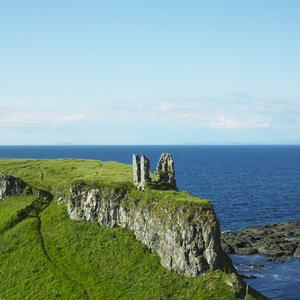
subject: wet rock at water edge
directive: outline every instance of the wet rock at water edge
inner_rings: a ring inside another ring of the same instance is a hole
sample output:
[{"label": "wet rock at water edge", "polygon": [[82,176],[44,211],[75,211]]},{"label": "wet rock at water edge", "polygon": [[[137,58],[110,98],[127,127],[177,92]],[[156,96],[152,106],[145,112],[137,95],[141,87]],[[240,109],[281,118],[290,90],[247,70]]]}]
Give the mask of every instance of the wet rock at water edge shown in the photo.
[{"label": "wet rock at water edge", "polygon": [[289,261],[295,261],[295,258],[290,256],[283,256],[282,259]]},{"label": "wet rock at water edge", "polygon": [[264,265],[262,264],[254,263],[250,263],[244,262],[246,263],[242,263],[241,265],[246,267],[258,269],[264,268]]},{"label": "wet rock at water edge", "polygon": [[300,222],[285,222],[273,224],[269,224],[264,226],[249,226],[238,232],[224,232],[221,236],[221,245],[223,250],[228,254],[232,254],[251,255],[257,253],[274,256],[291,256],[300,257]]},{"label": "wet rock at water edge", "polygon": [[243,275],[242,273],[241,277],[247,279],[256,279],[257,277],[253,275]]},{"label": "wet rock at water edge", "polygon": [[275,262],[284,263],[284,260],[280,258],[276,257],[268,257],[266,260],[269,262]]}]

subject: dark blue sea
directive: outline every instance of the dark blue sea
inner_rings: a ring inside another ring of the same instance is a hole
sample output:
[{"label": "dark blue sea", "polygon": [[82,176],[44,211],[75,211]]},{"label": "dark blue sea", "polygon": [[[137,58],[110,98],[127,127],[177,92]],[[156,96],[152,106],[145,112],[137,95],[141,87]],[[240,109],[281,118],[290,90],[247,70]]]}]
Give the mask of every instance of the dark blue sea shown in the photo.
[{"label": "dark blue sea", "polygon": [[[175,162],[176,181],[179,191],[186,190],[192,195],[210,200],[214,207],[221,225],[221,231],[235,231],[240,230],[249,225],[260,225],[288,221],[300,221],[300,146],[256,146],[251,146],[0,146],[0,158],[35,158],[44,159],[67,158],[78,158],[108,161],[108,160],[131,164],[133,153],[143,154],[150,159],[151,165],[150,170],[154,172],[161,153],[166,152],[171,153]],[[241,267],[241,262],[258,262],[264,264],[265,268],[254,271],[256,279],[245,279],[251,286],[272,299],[295,300],[300,300],[300,263],[298,259],[282,263],[268,263],[262,255],[246,256],[230,255],[239,272],[246,273],[254,270],[246,270]]]}]

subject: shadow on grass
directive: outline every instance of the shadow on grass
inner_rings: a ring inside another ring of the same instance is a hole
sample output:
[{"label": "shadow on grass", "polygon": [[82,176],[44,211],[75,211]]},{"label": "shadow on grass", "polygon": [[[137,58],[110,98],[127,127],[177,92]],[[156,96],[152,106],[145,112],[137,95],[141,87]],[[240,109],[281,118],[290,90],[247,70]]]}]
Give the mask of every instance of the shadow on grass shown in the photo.
[{"label": "shadow on grass", "polygon": [[40,190],[36,191],[37,197],[32,203],[28,205],[24,208],[19,210],[5,225],[0,231],[0,235],[6,231],[11,229],[18,224],[27,218],[33,217],[37,217],[45,208],[49,206],[49,205],[53,199],[53,195],[49,192]]},{"label": "shadow on grass", "polygon": [[173,188],[172,188],[170,183],[166,182],[150,182],[152,183],[148,183],[147,182],[146,187],[154,190],[164,191],[169,190],[173,190]]}]

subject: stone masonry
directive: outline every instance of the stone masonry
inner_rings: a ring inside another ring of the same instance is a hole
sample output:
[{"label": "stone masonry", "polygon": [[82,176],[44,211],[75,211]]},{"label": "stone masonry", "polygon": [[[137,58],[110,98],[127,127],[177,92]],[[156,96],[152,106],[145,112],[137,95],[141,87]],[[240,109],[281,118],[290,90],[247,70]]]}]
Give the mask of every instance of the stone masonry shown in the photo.
[{"label": "stone masonry", "polygon": [[145,187],[145,183],[150,182],[151,182],[151,179],[149,174],[150,164],[150,160],[143,155],[142,155],[141,159],[140,159],[138,154],[133,154],[133,169],[134,181],[134,185],[139,189],[140,187],[143,191]]},{"label": "stone masonry", "polygon": [[140,167],[140,159],[138,154],[133,154],[133,178],[135,186],[138,187],[138,184],[139,186],[141,180]]},{"label": "stone masonry", "polygon": [[157,168],[155,173],[157,182],[162,182],[162,181],[170,183],[172,189],[177,190],[178,190],[176,183],[175,176],[174,166],[174,162],[171,154],[167,153],[162,153],[159,161],[157,165]]},{"label": "stone masonry", "polygon": [[[175,178],[174,163],[173,159],[171,154],[167,153],[162,153],[155,172],[157,182],[165,182],[170,183],[172,189],[178,191]],[[140,159],[138,154],[133,154],[133,173],[134,185],[138,188],[144,190],[146,182],[152,182],[149,174],[150,164],[150,160],[143,155]]]}]

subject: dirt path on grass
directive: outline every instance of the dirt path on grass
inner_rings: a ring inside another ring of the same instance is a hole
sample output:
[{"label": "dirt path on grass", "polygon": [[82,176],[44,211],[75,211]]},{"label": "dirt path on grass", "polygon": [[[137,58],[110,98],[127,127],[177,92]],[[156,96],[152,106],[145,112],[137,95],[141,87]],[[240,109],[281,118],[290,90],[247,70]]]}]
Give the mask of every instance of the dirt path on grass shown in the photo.
[{"label": "dirt path on grass", "polygon": [[52,260],[45,247],[44,237],[42,233],[41,228],[42,223],[40,217],[40,213],[49,206],[54,196],[47,192],[41,192],[33,202],[29,205],[22,209],[17,212],[15,217],[8,221],[6,225],[1,229],[0,234],[1,234],[11,229],[24,220],[28,218],[37,218],[38,222],[38,231],[40,238],[42,249],[46,257],[50,263],[72,281],[78,285],[81,286],[87,299],[90,300],[90,296],[88,291],[86,287],[74,277],[65,272],[65,271]]}]

